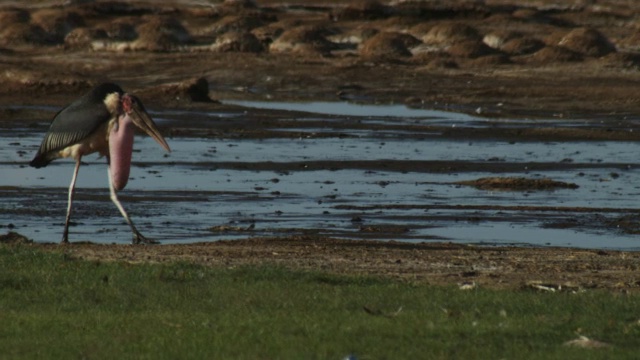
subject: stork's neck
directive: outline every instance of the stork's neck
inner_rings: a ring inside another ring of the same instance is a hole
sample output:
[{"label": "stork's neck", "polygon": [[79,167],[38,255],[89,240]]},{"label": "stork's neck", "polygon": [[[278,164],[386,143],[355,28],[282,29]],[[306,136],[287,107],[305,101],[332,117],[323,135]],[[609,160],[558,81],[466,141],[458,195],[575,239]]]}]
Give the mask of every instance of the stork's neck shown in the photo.
[{"label": "stork's neck", "polygon": [[121,98],[120,94],[116,92],[107,95],[104,100],[104,103],[106,107],[109,112],[110,113],[114,115],[118,115],[122,113]]}]

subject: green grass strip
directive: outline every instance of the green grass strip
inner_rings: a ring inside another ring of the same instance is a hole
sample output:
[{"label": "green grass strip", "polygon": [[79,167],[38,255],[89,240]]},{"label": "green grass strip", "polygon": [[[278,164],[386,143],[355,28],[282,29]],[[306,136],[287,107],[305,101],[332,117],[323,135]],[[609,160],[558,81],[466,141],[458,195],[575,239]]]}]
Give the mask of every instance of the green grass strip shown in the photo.
[{"label": "green grass strip", "polygon": [[[635,294],[625,295],[602,291],[588,291],[580,293],[542,293],[529,290],[493,290],[480,288],[472,290],[407,283],[373,277],[343,276],[273,267],[215,268],[186,263],[162,264],[131,264],[123,262],[90,262],[71,259],[63,254],[42,252],[27,246],[0,246],[0,354],[3,359],[81,358],[94,359],[258,359],[342,359],[348,356],[358,359],[627,359],[637,358],[640,348],[640,297]],[[566,341],[577,338],[579,334],[607,343],[609,347],[592,349],[563,346]]]}]

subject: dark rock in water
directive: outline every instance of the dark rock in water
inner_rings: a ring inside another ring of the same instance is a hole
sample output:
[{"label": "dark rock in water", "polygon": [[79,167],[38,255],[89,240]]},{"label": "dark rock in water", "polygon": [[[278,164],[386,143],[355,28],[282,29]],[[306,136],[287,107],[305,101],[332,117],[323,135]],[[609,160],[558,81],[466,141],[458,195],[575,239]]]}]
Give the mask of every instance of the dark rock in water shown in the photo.
[{"label": "dark rock in water", "polygon": [[573,183],[569,183],[547,179],[530,179],[519,177],[487,177],[469,181],[464,181],[456,182],[456,184],[472,186],[479,189],[488,190],[522,191],[543,190],[566,189],[577,189],[579,186]]},{"label": "dark rock in water", "polygon": [[141,91],[139,95],[149,98],[166,98],[168,94],[174,101],[183,102],[206,102],[213,103],[217,102],[209,97],[209,88],[208,81],[204,78],[194,78],[196,79],[187,80],[182,82],[163,85]]},{"label": "dark rock in water", "polygon": [[209,88],[208,81],[203,78],[199,78],[194,82],[188,83],[183,85],[186,87],[185,91],[191,100],[195,102],[210,102],[214,101],[209,97]]}]

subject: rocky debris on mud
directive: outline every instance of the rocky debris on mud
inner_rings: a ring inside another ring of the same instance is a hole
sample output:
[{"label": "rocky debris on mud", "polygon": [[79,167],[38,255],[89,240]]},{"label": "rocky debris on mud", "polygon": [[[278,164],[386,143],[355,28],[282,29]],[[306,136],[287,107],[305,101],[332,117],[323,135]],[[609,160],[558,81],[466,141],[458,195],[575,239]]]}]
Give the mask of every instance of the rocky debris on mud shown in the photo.
[{"label": "rocky debris on mud", "polygon": [[[640,63],[638,34],[634,27],[640,5],[605,1],[596,3],[551,2],[543,1],[532,4],[505,1],[493,2],[344,1],[334,2],[297,1],[293,4],[270,0],[259,1],[226,1],[216,4],[185,2],[72,2],[64,6],[16,4],[0,7],[0,73],[2,101],[12,101],[11,94],[32,93],[57,96],[54,101],[62,103],[108,77],[130,89],[154,92],[154,88],[178,84],[193,78],[204,78],[226,98],[313,98],[334,99],[345,82],[359,85],[364,89],[354,96],[362,101],[411,101],[429,107],[451,104],[475,106],[501,103],[498,115],[545,110],[549,113],[587,111],[626,113],[640,110],[640,101],[635,96]],[[174,95],[156,89],[157,97],[145,102],[163,104]]]}]

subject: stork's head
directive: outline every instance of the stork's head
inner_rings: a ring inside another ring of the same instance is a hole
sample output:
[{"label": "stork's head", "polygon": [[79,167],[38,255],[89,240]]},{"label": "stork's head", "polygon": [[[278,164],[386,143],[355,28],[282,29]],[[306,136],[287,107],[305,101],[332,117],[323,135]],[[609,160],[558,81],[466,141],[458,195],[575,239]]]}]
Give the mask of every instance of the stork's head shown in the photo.
[{"label": "stork's head", "polygon": [[120,96],[121,110],[122,108],[123,116],[129,117],[135,125],[146,133],[159,143],[165,150],[169,152],[171,151],[167,143],[154,122],[146,111],[140,100],[134,96],[126,93]]}]

